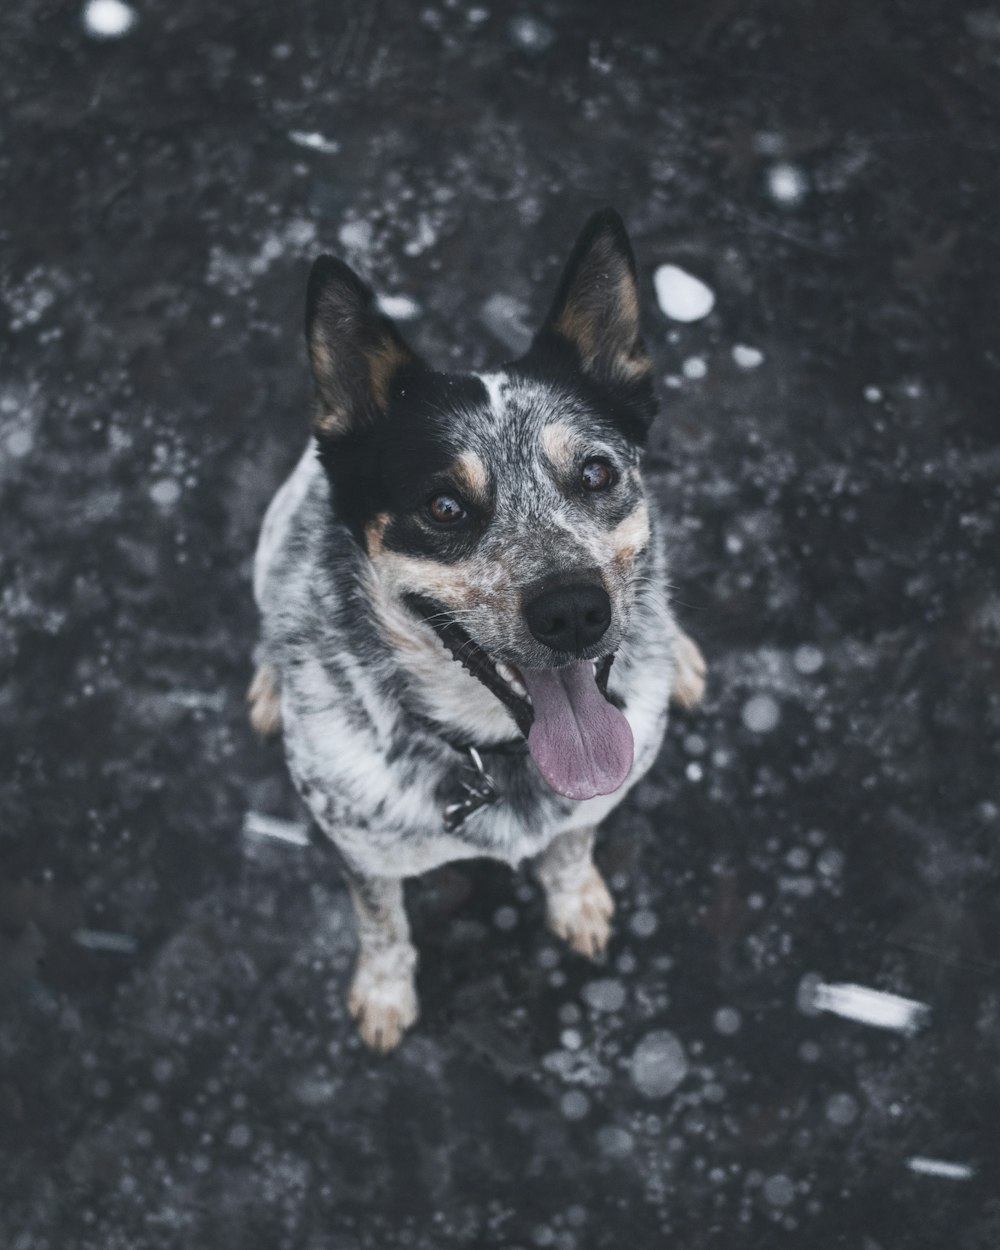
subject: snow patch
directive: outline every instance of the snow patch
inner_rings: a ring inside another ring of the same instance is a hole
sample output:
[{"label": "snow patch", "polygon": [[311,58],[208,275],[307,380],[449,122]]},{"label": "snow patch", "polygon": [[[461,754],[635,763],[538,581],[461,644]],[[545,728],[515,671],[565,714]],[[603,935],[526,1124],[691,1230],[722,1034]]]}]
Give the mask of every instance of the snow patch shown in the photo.
[{"label": "snow patch", "polygon": [[137,20],[135,11],[121,0],[89,0],[83,11],[83,21],[86,31],[92,36],[103,39],[118,38],[124,35],[133,28]]},{"label": "snow patch", "polygon": [[772,198],[781,204],[794,207],[803,200],[808,190],[808,184],[805,174],[798,167],[788,163],[777,163],[770,168],[767,175],[767,185]]},{"label": "snow patch", "polygon": [[412,320],[419,316],[421,310],[419,304],[408,296],[402,295],[383,295],[378,298],[378,307],[386,316],[399,320]]},{"label": "snow patch", "polygon": [[340,145],[338,141],[327,138],[319,132],[294,130],[288,134],[289,139],[297,145],[328,155],[334,155],[340,151]]},{"label": "snow patch", "polygon": [[909,1170],[917,1174],[955,1180],[971,1180],[975,1173],[974,1168],[969,1165],[919,1156],[915,1156],[907,1159],[907,1166]]},{"label": "snow patch", "polygon": [[620,981],[608,978],[592,981],[583,988],[583,998],[591,1008],[597,1011],[609,1013],[620,1010],[625,1003],[626,993],[625,988]]},{"label": "snow patch", "polygon": [[687,323],[698,321],[709,315],[715,304],[715,293],[697,277],[672,264],[658,266],[654,274],[654,285],[658,303],[664,314],[674,320]]},{"label": "snow patch", "polygon": [[309,842],[308,827],[302,822],[285,820],[254,811],[248,811],[245,816],[242,831],[244,837],[252,839],[270,839],[305,848]]},{"label": "snow patch", "polygon": [[682,1044],[675,1034],[667,1030],[656,1030],[646,1035],[636,1048],[631,1060],[630,1071],[632,1081],[637,1090],[647,1098],[662,1098],[672,1093],[682,1082],[688,1073],[688,1061]]},{"label": "snow patch", "polygon": [[930,1010],[927,1004],[890,993],[850,983],[829,984],[818,982],[803,988],[802,1004],[818,1012],[827,1012],[878,1028],[910,1034],[916,1032],[927,1020]]},{"label": "snow patch", "polygon": [[735,344],[731,350],[732,359],[740,369],[751,370],[760,366],[764,359],[764,353],[757,348],[744,344]]},{"label": "snow patch", "polygon": [[771,696],[764,694],[752,696],[744,705],[741,714],[745,726],[754,733],[766,733],[771,731],[778,725],[780,718],[780,709],[777,703]]}]

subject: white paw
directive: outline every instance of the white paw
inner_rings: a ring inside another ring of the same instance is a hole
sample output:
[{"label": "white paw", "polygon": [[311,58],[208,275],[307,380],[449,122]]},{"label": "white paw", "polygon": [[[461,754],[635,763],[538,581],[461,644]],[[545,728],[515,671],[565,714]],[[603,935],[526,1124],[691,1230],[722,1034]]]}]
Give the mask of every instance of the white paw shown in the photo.
[{"label": "white paw", "polygon": [[674,677],[671,695],[674,700],[683,707],[692,708],[702,700],[705,691],[707,667],[705,660],[699,648],[689,636],[683,633],[678,633],[675,656],[677,665]]},{"label": "white paw", "polygon": [[595,958],[604,951],[610,935],[610,922],[614,912],[613,900],[597,868],[591,865],[590,874],[581,886],[571,891],[555,890],[547,894],[547,918],[549,926],[555,934],[567,942],[574,950],[591,959]]},{"label": "white paw", "polygon": [[357,1023],[362,1040],[371,1048],[381,1054],[387,1053],[397,1046],[406,1030],[416,1021],[418,1014],[418,1000],[414,983],[411,960],[407,969],[401,969],[399,959],[366,958],[363,954],[359,959],[349,992],[348,1005],[350,1013]]},{"label": "white paw", "polygon": [[246,697],[250,708],[249,715],[252,727],[262,736],[269,736],[279,731],[282,725],[280,687],[274,670],[269,665],[260,665],[256,670]]}]

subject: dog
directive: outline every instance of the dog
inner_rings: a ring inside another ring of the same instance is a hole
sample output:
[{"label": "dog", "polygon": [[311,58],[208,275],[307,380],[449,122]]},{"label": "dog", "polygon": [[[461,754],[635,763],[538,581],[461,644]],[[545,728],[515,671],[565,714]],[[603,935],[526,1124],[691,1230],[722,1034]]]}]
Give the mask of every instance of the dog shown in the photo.
[{"label": "dog", "polygon": [[639,461],[656,408],[651,362],[641,338],[636,266],[623,222],[610,208],[590,218],[569,257],[547,317],[523,357],[490,373],[437,373],[412,350],[369,288],[345,263],[325,254],[315,261],[307,284],[306,337],[315,389],[310,445],[267,511],[254,561],[254,591],[262,622],[256,670],[248,695],[252,725],[262,734],[282,732],[291,776],[317,823],[340,851],[356,918],[359,950],[347,1004],[365,1042],[380,1053],[391,1050],[417,1018],[416,957],[404,908],[402,882],[450,861],[486,855],[514,865],[530,859],[545,896],[548,925],[577,952],[596,958],[607,944],[614,902],[592,858],[595,828],[650,768],[662,742],[670,697],[688,707],[702,698],[706,666],[698,648],[674,621],[668,597],[663,521],[644,488]]}]

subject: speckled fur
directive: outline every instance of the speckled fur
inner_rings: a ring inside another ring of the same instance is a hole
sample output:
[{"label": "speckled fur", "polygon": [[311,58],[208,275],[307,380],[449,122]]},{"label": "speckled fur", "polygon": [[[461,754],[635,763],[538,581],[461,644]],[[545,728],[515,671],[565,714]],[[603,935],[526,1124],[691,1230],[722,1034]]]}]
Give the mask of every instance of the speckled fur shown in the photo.
[{"label": "speckled fur", "polygon": [[[514,864],[539,855],[538,876],[548,890],[550,923],[580,950],[594,954],[606,941],[611,899],[590,861],[591,832],[650,768],[662,740],[681,638],[668,604],[663,523],[644,491],[639,466],[641,446],[627,420],[609,417],[614,399],[587,370],[602,332],[592,287],[582,302],[565,276],[541,346],[552,350],[494,372],[439,383],[435,436],[453,480],[477,496],[488,520],[465,546],[433,549],[434,535],[413,515],[371,499],[370,515],[343,515],[327,410],[338,403],[338,433],[344,425],[344,386],[333,387],[324,403],[322,369],[347,349],[326,343],[312,318],[309,331],[318,386],[316,436],[269,507],[256,556],[253,585],[263,621],[259,661],[270,676],[266,684],[268,727],[277,724],[276,687],[280,686],[280,719],[291,774],[320,827],[339,847],[352,883],[362,946],[350,1004],[367,1042],[381,1050],[393,1045],[417,1012],[412,980],[415,961],[399,891],[386,884],[453,860],[486,855]],[[599,575],[611,599],[614,620],[593,655],[617,651],[608,691],[628,718],[636,746],[631,774],[617,793],[577,803],[552,791],[526,753],[486,756],[502,799],[472,815],[455,833],[444,829],[443,809],[469,762],[453,742],[506,743],[520,736],[505,705],[452,657],[434,630],[407,607],[403,596],[413,591],[441,603],[487,654],[515,665],[540,668],[555,661],[525,627],[521,592],[549,577],[581,569]],[[636,328],[622,330],[621,320],[635,316],[634,302],[612,324],[622,350],[603,352],[609,368],[631,383],[643,363]],[[582,459],[606,456],[619,472],[616,488],[600,499],[582,498],[575,489]],[[391,404],[405,404],[417,385],[404,373],[395,393],[383,376],[378,404],[356,421],[391,421]],[[555,324],[585,326],[587,352],[576,356],[577,387],[550,327]],[[409,357],[396,333],[371,320],[354,336],[384,360],[379,334],[389,334],[400,361]],[[635,280],[630,253],[624,254],[610,299]]]}]

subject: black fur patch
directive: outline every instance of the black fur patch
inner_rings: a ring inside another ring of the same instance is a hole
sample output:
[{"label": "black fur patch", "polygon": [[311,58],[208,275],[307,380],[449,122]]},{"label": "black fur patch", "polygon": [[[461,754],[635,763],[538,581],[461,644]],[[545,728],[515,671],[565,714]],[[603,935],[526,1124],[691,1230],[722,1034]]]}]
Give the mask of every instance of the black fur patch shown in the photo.
[{"label": "black fur patch", "polygon": [[392,519],[383,538],[385,546],[450,562],[461,559],[474,546],[485,519],[470,507],[470,520],[455,527],[435,527],[423,510],[432,493],[449,488],[461,494],[447,474],[462,446],[462,428],[471,411],[488,407],[488,395],[481,381],[474,376],[436,373],[416,362],[398,373],[387,411],[374,421],[363,423],[336,437],[318,435],[321,461],[332,485],[335,513],[360,541],[367,523],[384,512]]}]

